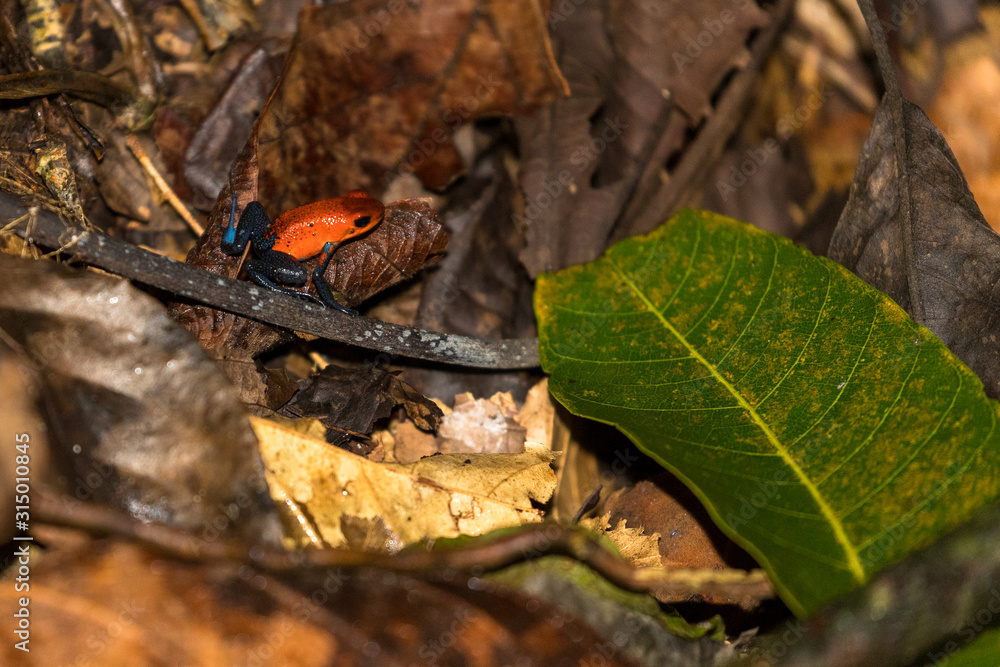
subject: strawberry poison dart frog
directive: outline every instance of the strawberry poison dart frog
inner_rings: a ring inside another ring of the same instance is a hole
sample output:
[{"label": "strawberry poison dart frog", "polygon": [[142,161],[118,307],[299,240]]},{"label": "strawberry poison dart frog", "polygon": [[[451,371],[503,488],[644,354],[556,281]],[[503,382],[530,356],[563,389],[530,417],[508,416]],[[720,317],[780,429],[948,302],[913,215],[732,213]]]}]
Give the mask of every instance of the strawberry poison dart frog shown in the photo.
[{"label": "strawberry poison dart frog", "polygon": [[342,196],[317,202],[292,209],[282,214],[272,223],[262,205],[256,201],[250,202],[240,215],[238,224],[234,225],[236,200],[234,196],[228,225],[224,231],[221,247],[229,255],[241,255],[249,242],[255,256],[246,266],[249,277],[259,285],[298,297],[315,298],[287,287],[302,287],[309,276],[299,261],[319,255],[321,260],[312,273],[313,282],[323,304],[349,314],[357,314],[336,301],[324,275],[334,253],[339,246],[376,227],[384,218],[384,205],[361,190],[354,190]]}]

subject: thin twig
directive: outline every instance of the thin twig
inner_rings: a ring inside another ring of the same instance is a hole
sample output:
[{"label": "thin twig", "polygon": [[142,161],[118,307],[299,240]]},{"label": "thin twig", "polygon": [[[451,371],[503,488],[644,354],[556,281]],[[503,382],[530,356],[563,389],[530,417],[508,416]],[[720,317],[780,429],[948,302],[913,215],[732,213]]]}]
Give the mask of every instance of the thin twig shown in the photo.
[{"label": "thin twig", "polygon": [[74,70],[39,70],[41,71],[21,72],[0,76],[0,99],[17,100],[48,96],[63,93],[113,108],[125,106],[134,98],[135,90],[100,74]]},{"label": "thin twig", "polygon": [[181,4],[188,13],[195,24],[205,43],[207,50],[211,52],[215,51],[225,44],[225,39],[214,30],[210,26],[197,3],[193,0],[181,0]]},{"label": "thin twig", "polygon": [[195,220],[186,207],[159,172],[143,148],[137,136],[133,134],[126,137],[126,144],[147,173],[153,180],[164,196],[197,237],[204,233],[204,229],[199,222]]},{"label": "thin twig", "polygon": [[667,570],[663,568],[636,568],[604,547],[587,531],[577,528],[565,528],[553,523],[532,524],[490,540],[480,540],[467,545],[438,550],[428,549],[408,549],[394,555],[342,549],[288,551],[265,545],[249,546],[232,539],[202,539],[182,530],[153,523],[143,523],[103,505],[85,503],[38,488],[33,495],[33,518],[41,522],[125,537],[173,557],[204,562],[227,561],[252,564],[263,570],[274,573],[343,567],[371,567],[403,573],[434,576],[456,572],[471,573],[496,570],[514,563],[550,555],[568,556],[588,566],[616,585],[634,591],[652,592],[667,589],[673,592],[700,593],[738,597],[752,594],[763,598],[774,594],[763,570]]}]

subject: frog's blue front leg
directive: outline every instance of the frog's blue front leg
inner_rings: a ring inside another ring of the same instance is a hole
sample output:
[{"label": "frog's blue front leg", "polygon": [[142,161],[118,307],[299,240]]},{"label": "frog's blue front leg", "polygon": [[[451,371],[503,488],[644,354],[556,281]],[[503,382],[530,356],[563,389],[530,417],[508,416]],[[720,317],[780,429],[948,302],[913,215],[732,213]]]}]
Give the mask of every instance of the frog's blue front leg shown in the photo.
[{"label": "frog's blue front leg", "polygon": [[255,254],[259,257],[263,257],[274,245],[276,238],[272,230],[272,222],[261,204],[256,201],[250,202],[241,213],[238,224],[234,224],[236,204],[236,198],[234,195],[229,221],[222,238],[221,247],[224,252],[231,255],[239,255],[243,253],[248,243],[252,244]]}]

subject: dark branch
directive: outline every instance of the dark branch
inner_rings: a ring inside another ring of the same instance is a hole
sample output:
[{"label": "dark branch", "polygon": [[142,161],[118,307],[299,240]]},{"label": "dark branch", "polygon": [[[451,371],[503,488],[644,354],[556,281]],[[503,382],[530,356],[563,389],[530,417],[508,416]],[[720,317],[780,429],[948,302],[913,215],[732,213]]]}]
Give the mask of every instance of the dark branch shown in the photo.
[{"label": "dark branch", "polygon": [[144,523],[106,506],[83,502],[42,489],[35,489],[32,497],[33,517],[43,523],[120,536],[176,558],[202,562],[223,561],[250,563],[263,570],[274,573],[343,567],[372,567],[419,575],[439,575],[451,572],[477,572],[496,570],[515,563],[548,555],[564,555],[585,564],[618,586],[635,591],[662,591],[679,596],[697,593],[727,596],[767,596],[773,593],[765,575],[759,570],[748,572],[725,570],[714,572],[680,570],[668,572],[650,568],[636,568],[600,544],[593,535],[580,528],[565,528],[553,523],[530,524],[492,539],[437,550],[407,549],[393,555],[342,549],[314,549],[291,551],[260,544],[251,546],[231,539],[203,539],[177,528],[153,523]]},{"label": "dark branch", "polygon": [[[351,317],[327,308],[203,270],[150,252],[95,231],[72,227],[51,212],[39,207],[36,215],[26,217],[14,229],[23,237],[30,223],[29,241],[50,248],[62,248],[73,258],[141,283],[223,310],[273,325],[318,336],[343,343],[405,357],[470,367],[497,369],[521,369],[537,367],[539,363],[537,338],[494,340],[485,340],[412,328],[362,317]],[[28,206],[12,195],[0,192],[0,219],[9,222],[28,214]]]}]

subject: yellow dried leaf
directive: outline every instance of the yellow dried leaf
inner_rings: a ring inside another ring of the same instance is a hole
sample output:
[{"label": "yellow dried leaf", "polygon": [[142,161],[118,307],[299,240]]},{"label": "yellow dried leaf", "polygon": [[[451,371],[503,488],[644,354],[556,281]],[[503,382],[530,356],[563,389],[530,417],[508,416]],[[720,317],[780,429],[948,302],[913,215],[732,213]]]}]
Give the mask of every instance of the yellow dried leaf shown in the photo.
[{"label": "yellow dried leaf", "polygon": [[581,520],[580,524],[592,530],[605,533],[608,538],[617,546],[623,557],[637,567],[661,567],[661,556],[659,552],[659,542],[661,537],[659,533],[648,535],[644,534],[644,528],[640,527],[635,528],[627,527],[625,519],[620,519],[614,528],[610,527],[610,512],[599,518]]},{"label": "yellow dried leaf", "polygon": [[[267,420],[252,418],[273,499],[291,511],[304,530],[295,540],[333,547],[379,544],[391,552],[418,540],[481,534],[500,527],[540,521],[542,513],[530,501],[546,502],[555,488],[555,475],[550,465],[554,454],[538,447],[521,454],[446,454],[426,458],[411,464],[385,464],[373,462],[318,440],[310,438]],[[357,535],[350,540],[346,534],[357,533],[357,525],[378,526],[379,536]]]}]

